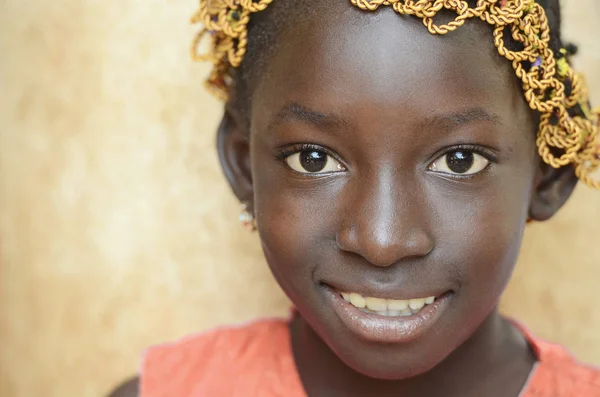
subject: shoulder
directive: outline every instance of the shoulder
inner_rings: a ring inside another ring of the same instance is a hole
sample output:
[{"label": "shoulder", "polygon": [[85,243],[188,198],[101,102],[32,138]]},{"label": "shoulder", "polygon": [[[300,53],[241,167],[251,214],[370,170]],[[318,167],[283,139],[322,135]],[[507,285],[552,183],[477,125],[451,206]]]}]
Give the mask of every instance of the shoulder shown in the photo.
[{"label": "shoulder", "polygon": [[600,397],[600,368],[578,361],[567,349],[560,345],[536,339],[534,347],[539,357],[539,363],[532,380],[531,387],[534,390],[547,389],[552,395],[570,397]]},{"label": "shoulder", "polygon": [[125,382],[121,385],[117,387],[114,391],[111,392],[108,397],[140,397],[139,390],[139,377],[135,377]]},{"label": "shoulder", "polygon": [[176,395],[180,396],[197,395],[233,395],[228,388],[238,387],[244,379],[260,379],[261,373],[272,367],[286,353],[285,344],[289,342],[288,321],[281,319],[265,319],[240,325],[221,327],[196,335],[189,336],[175,342],[152,347],[146,351],[141,368],[141,378],[140,387],[144,396]]},{"label": "shoulder", "polygon": [[210,360],[225,356],[241,358],[238,356],[253,352],[247,347],[262,345],[274,345],[276,341],[287,336],[288,330],[287,321],[283,319],[263,319],[236,325],[219,327],[198,334],[187,336],[177,341],[152,347],[146,351],[144,362],[160,362],[162,366],[169,363],[176,364],[185,361],[196,361],[203,364]]},{"label": "shoulder", "polygon": [[546,379],[547,382],[555,382],[557,389],[565,391],[565,395],[569,396],[586,397],[600,397],[600,369],[591,365],[580,362],[564,347],[557,345],[553,345],[554,350],[550,356],[540,363],[540,368],[543,373],[547,374]]}]

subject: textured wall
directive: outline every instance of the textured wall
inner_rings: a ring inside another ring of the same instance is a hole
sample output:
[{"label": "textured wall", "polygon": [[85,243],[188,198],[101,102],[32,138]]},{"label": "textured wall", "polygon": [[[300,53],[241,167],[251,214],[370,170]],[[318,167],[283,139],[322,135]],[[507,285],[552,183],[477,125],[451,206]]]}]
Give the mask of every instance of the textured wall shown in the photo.
[{"label": "textured wall", "polygon": [[[256,237],[247,234],[235,223],[238,209],[219,172],[213,145],[213,133],[220,111],[219,104],[203,93],[201,81],[207,69],[188,61],[187,46],[194,30],[186,23],[195,6],[194,0],[28,0],[1,0],[0,11],[0,395],[8,397],[51,396],[98,396],[137,368],[139,351],[149,344],[222,323],[248,319],[259,315],[285,313],[286,303],[264,265]],[[530,227],[518,271],[503,303],[506,311],[524,320],[540,334],[564,342],[581,357],[600,364],[600,313],[596,302],[600,248],[600,195],[582,186],[566,209],[551,223]],[[600,103],[600,48],[596,42],[600,3],[596,0],[566,0],[567,35],[581,42],[580,68],[587,70],[596,101]]]}]

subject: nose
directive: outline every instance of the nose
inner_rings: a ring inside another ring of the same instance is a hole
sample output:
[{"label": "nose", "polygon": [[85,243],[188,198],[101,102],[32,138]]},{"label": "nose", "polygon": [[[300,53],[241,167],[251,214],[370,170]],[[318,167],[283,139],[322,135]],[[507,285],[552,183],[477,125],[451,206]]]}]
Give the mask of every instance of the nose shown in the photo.
[{"label": "nose", "polygon": [[349,199],[344,209],[344,213],[336,237],[337,246],[343,251],[353,253],[361,256],[374,266],[387,267],[407,259],[427,256],[434,249],[434,241],[427,229],[426,214],[427,210],[424,199],[418,189],[406,185],[402,186],[391,178],[380,178],[373,183],[361,184],[361,186],[345,197]]}]

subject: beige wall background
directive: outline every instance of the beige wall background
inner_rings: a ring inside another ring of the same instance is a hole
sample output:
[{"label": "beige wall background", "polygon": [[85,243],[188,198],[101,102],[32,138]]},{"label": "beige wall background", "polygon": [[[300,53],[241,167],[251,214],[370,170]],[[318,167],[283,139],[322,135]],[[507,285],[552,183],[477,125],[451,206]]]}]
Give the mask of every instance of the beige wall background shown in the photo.
[{"label": "beige wall background", "polygon": [[[143,347],[219,324],[246,320],[261,315],[286,313],[287,303],[264,265],[256,236],[248,234],[237,225],[238,207],[221,176],[213,147],[214,133],[221,106],[201,89],[207,67],[190,62],[187,47],[195,29],[186,22],[196,6],[194,0],[28,0],[1,0],[0,11],[0,395],[8,397],[53,396],[100,396],[123,378],[135,373]],[[600,311],[597,304],[600,250],[600,194],[582,186],[564,211],[551,222],[529,228],[520,264],[503,303],[505,311],[527,322],[539,334],[566,344],[582,359],[600,364]],[[565,0],[566,36],[580,43],[579,67],[587,72],[597,105],[600,101],[600,50],[597,27],[600,5],[597,0]]]}]

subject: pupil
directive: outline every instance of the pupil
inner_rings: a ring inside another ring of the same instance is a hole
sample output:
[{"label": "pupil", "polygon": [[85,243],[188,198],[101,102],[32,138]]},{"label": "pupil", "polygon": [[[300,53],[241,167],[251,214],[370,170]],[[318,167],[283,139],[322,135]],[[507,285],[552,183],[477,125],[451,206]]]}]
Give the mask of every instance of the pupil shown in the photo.
[{"label": "pupil", "polygon": [[304,151],[300,153],[300,164],[306,171],[311,172],[318,172],[324,169],[327,162],[327,155],[324,153],[316,151]]},{"label": "pupil", "polygon": [[460,174],[464,174],[472,168],[474,161],[474,155],[472,152],[462,151],[456,151],[447,154],[446,158],[446,162],[449,169],[454,172]]}]

